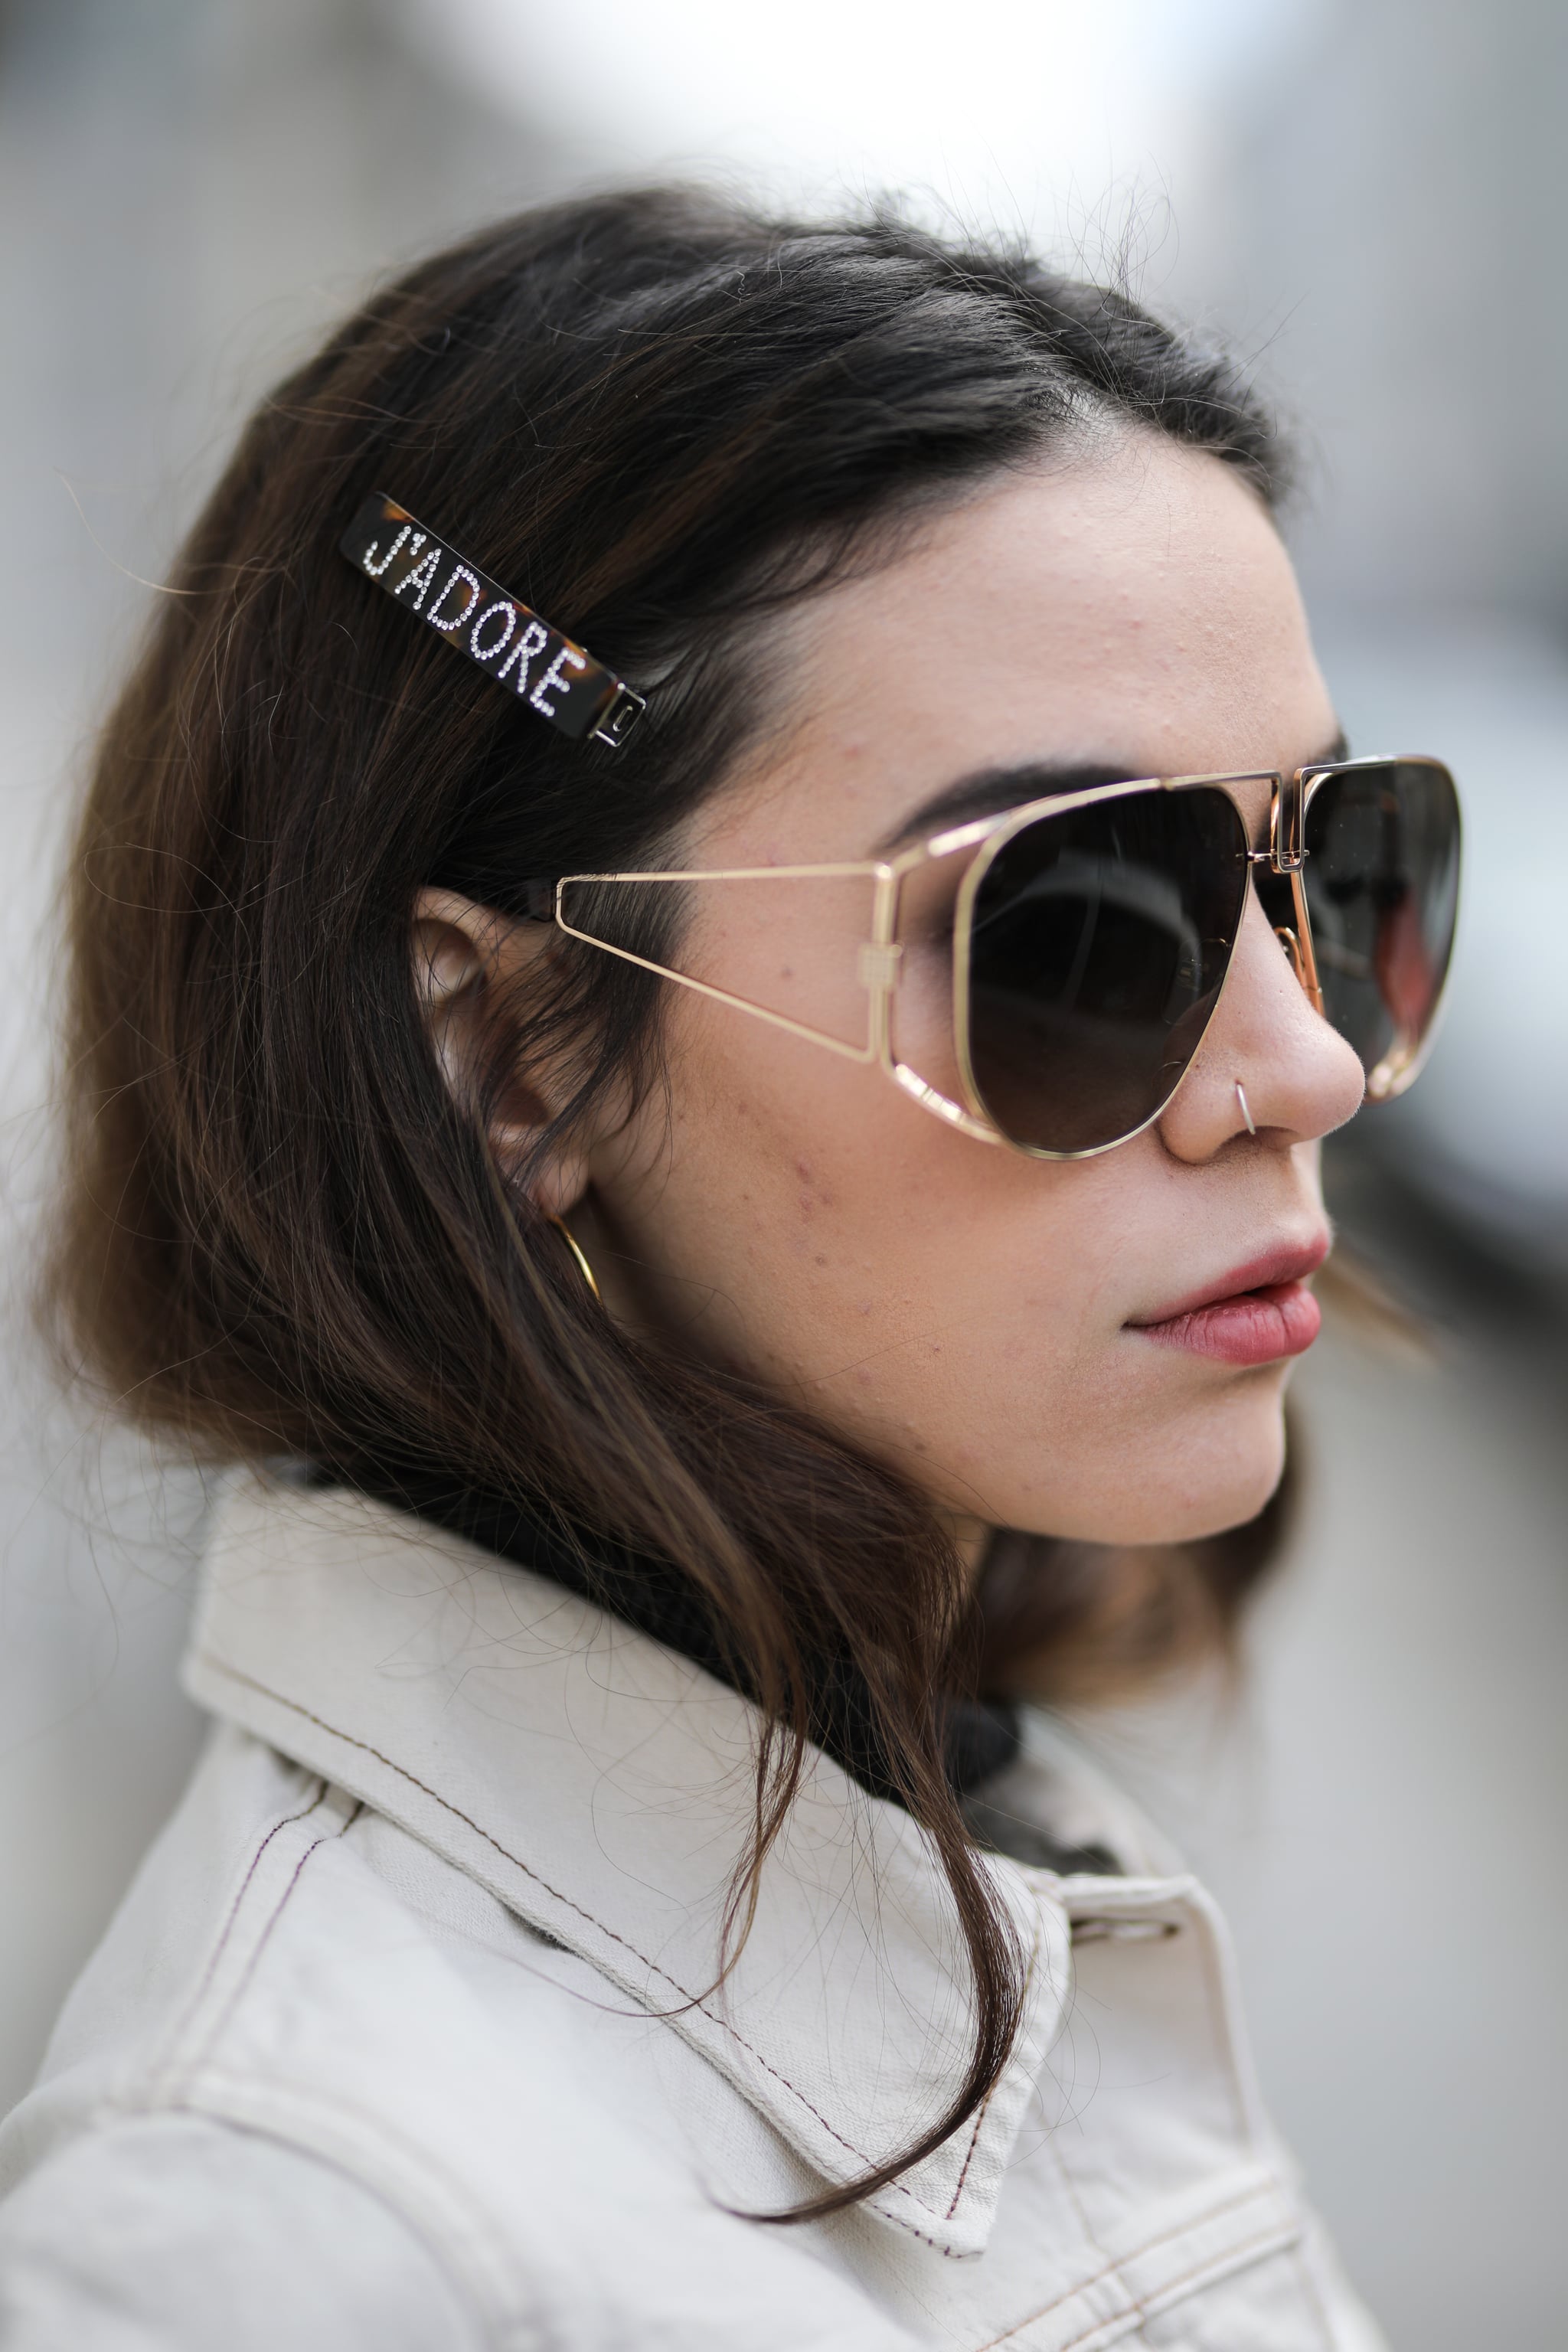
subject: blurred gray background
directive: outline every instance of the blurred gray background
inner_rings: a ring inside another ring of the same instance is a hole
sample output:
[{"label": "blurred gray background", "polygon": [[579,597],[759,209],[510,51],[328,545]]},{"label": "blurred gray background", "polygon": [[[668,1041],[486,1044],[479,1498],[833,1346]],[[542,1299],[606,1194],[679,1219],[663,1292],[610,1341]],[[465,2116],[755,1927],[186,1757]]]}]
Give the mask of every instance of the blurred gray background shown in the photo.
[{"label": "blurred gray background", "polygon": [[1310,496],[1293,529],[1321,646],[1356,747],[1445,754],[1468,792],[1471,870],[1451,1018],[1422,1088],[1335,1149],[1331,1186],[1344,1228],[1428,1321],[1425,1358],[1331,1331],[1303,1373],[1311,1497],[1292,1567],[1259,1611],[1241,1696],[1201,1693],[1094,1725],[1092,1735],[1209,1872],[1237,1923],[1266,2086],[1363,2289],[1405,2352],[1554,2352],[1568,2342],[1556,2246],[1564,2165],[1568,1590],[1568,946],[1558,901],[1568,840],[1568,319],[1559,229],[1568,194],[1568,10],[1552,0],[1008,0],[971,12],[962,51],[935,0],[799,0],[787,13],[707,0],[578,0],[569,45],[538,0],[0,0],[0,853],[6,884],[0,1012],[0,2108],[26,2086],[56,2007],[187,1770],[200,1728],[173,1682],[203,1509],[199,1483],[55,1395],[24,1327],[33,1223],[49,1196],[50,903],[60,828],[95,718],[149,608],[151,589],[251,401],[380,270],[497,210],[627,173],[710,172],[811,202],[905,186],[923,209],[1017,226],[1093,268],[1121,253],[1144,297],[1237,339],[1303,425]]}]

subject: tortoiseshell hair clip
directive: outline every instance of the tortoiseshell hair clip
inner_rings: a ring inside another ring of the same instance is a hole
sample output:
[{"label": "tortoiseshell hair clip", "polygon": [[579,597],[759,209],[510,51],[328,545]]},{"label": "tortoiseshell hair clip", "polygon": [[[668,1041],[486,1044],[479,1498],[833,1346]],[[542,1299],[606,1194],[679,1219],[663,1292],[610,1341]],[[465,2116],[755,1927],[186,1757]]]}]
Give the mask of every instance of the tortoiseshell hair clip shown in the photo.
[{"label": "tortoiseshell hair clip", "polygon": [[377,492],[364,502],[340,542],[342,552],[360,570],[569,739],[595,740],[616,749],[625,741],[646,707],[642,696],[464,558],[389,497]]}]

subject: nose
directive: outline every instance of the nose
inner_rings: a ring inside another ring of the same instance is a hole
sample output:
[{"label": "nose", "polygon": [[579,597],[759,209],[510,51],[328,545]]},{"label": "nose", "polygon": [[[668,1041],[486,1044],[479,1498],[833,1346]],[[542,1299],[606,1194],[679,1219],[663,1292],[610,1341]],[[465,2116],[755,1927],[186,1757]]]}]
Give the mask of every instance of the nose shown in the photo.
[{"label": "nose", "polygon": [[1162,1140],[1175,1158],[1194,1163],[1207,1160],[1237,1137],[1254,1131],[1260,1145],[1279,1150],[1313,1141],[1348,1121],[1364,1095],[1364,1076],[1359,1058],[1343,1038],[1313,1009],[1255,893],[1249,893],[1242,928],[1217,1008],[1196,1055],[1158,1123]]}]

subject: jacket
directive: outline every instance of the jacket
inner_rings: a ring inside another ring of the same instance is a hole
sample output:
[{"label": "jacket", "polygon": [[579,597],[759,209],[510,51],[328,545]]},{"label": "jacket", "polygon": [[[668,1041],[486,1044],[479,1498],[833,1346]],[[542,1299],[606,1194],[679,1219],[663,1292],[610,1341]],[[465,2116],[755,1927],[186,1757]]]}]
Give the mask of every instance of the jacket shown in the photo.
[{"label": "jacket", "polygon": [[945,2106],[968,2053],[970,2003],[948,1895],[917,1825],[818,1751],[767,1864],[739,1960],[721,1976],[720,1922],[752,1806],[753,1708],[695,1664],[543,1578],[373,1500],[245,1477],[219,1508],[184,1677],[215,1727],[193,1782],[64,2011],[37,2085],[0,2130],[0,2343],[7,2352],[1093,2352],[1123,2340],[1195,2352],[1373,2352],[1381,2339],[1343,2284],[1268,2127],[1244,2044],[1227,1937],[1207,1894],[1045,1716],[1027,1714],[1018,1757],[984,1791],[987,1819],[1109,1860],[1103,1871],[1066,1875],[996,1853],[985,1862],[1031,1964],[1024,2031],[984,2110],[913,2169],[854,2210],[802,2226],[761,2220],[863,2173]]}]

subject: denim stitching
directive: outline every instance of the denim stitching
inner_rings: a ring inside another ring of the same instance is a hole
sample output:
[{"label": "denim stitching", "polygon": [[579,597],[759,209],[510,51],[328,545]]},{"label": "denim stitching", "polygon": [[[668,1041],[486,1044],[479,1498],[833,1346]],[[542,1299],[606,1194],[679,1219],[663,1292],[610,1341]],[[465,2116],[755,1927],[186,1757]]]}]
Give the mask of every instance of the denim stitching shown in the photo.
[{"label": "denim stitching", "polygon": [[[1109,2263],[1100,2271],[1090,2275],[975,2348],[973,2352],[989,2352],[1085,2291],[1121,2271],[1123,2263],[1135,2261],[1157,2248],[1178,2241],[1184,2235],[1277,2190],[1275,2182],[1261,2183],[1237,2198],[1142,2243],[1127,2255]],[[1171,2287],[1182,2285],[1216,2262],[1261,2243],[1273,2234],[1272,2229],[1210,2258],[1194,2270],[1169,2283],[1160,2290],[1162,2296]],[[1111,2322],[1101,2318],[1068,2344],[1058,2348],[1058,2352],[1072,2352],[1072,2347]],[[1146,2306],[1141,2298],[1130,2297],[1130,2311],[1148,2315]]]},{"label": "denim stitching", "polygon": [[[837,2131],[814,2104],[724,2018],[719,2016],[622,1936],[552,1885],[459,1808],[368,1742],[345,1732],[305,1706],[204,1652],[202,1662],[220,1675],[254,1690],[382,1763],[468,1826],[506,1860],[551,1895],[626,1951],[680,1996],[683,2002],[703,2014],[724,2031],[811,2113],[835,2140],[864,2165],[873,2161]],[[951,2220],[953,2209],[942,2216],[900,2180],[887,2184],[933,2218]],[[951,2258],[951,2250],[920,2231],[910,2232]]]}]

